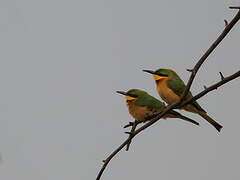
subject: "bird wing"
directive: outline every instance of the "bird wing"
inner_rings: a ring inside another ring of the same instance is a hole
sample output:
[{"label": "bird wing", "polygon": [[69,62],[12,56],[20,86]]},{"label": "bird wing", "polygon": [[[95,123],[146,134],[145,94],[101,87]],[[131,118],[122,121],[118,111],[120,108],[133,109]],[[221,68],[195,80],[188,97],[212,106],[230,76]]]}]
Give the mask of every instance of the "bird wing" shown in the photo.
[{"label": "bird wing", "polygon": [[148,95],[144,96],[143,96],[137,100],[135,102],[136,105],[148,108],[149,110],[153,109],[157,110],[158,109],[163,109],[165,106],[165,104],[152,96]]},{"label": "bird wing", "polygon": [[[181,96],[183,93],[186,87],[186,86],[183,81],[179,78],[171,78],[173,79],[169,79],[167,82],[168,87],[175,93],[179,96]],[[195,101],[191,102],[193,103],[189,103],[191,104],[198,110],[205,112],[207,112]],[[190,91],[186,97],[186,99],[188,99],[192,97],[193,97],[191,93]]]},{"label": "bird wing", "polygon": [[147,96],[144,96],[135,101],[135,104],[138,106],[144,107],[148,109],[149,111],[149,113],[148,113],[146,118],[144,119],[148,120],[153,118],[154,117],[160,112],[164,109],[165,105],[164,103],[153,97],[149,95],[145,95]]}]

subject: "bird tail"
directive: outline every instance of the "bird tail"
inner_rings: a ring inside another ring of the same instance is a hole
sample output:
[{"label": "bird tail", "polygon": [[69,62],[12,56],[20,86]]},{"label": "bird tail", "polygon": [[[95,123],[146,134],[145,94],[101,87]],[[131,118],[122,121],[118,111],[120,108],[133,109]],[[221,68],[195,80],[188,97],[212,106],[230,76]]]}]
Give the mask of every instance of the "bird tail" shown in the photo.
[{"label": "bird tail", "polygon": [[202,111],[198,111],[198,114],[206,120],[213,126],[218,130],[216,131],[219,131],[220,132],[223,126],[218,123],[204,112]]},{"label": "bird tail", "polygon": [[179,118],[186,121],[190,122],[196,125],[199,125],[199,123],[185,116],[184,116],[181,114],[175,111],[172,111],[171,114],[175,115],[175,118]]}]

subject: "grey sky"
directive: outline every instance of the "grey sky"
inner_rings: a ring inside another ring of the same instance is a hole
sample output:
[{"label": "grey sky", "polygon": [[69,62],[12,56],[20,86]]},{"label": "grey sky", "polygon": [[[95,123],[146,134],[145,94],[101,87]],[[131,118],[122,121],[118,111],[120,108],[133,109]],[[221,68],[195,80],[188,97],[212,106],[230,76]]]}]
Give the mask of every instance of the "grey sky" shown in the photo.
[{"label": "grey sky", "polygon": [[[124,99],[114,91],[118,90],[127,90],[131,88],[138,88],[146,90],[156,97],[155,85],[151,77],[140,70],[145,69],[156,69],[162,67],[175,69],[184,80],[188,80],[189,74],[185,69],[191,68],[211,43],[224,28],[224,19],[230,20],[237,11],[227,9],[231,5],[239,5],[239,1],[203,0],[199,1],[185,0],[178,1],[132,0],[82,0],[78,1],[48,0],[35,1],[29,0],[0,0],[0,81],[1,85],[0,96],[0,149],[2,160],[0,167],[0,180],[73,180],[94,179],[101,167],[101,161],[115,148],[126,139],[122,126],[132,120],[126,110]],[[199,116],[182,112],[201,123],[201,128],[175,119],[159,122],[135,138],[129,152],[123,151],[112,160],[103,175],[103,180],[138,179],[190,179],[198,180],[207,179],[239,179],[240,156],[239,135],[239,99],[240,80],[235,80],[202,98],[199,102],[211,116],[225,127],[219,135],[215,129]],[[192,89],[193,95],[202,90],[204,85],[208,86],[220,79],[218,72],[222,71],[225,76],[239,70],[240,23],[238,23],[224,41],[209,58],[200,71]]]}]

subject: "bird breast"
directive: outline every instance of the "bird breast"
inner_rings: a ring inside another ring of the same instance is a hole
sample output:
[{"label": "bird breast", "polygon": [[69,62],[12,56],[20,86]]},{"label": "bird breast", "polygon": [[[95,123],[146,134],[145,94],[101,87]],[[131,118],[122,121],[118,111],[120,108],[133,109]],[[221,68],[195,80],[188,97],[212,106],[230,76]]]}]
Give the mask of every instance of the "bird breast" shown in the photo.
[{"label": "bird breast", "polygon": [[[160,96],[166,103],[171,104],[175,103],[176,102],[181,98],[176,94],[168,87],[167,82],[168,79],[163,79],[165,80],[161,80],[157,82],[157,90]],[[187,105],[182,108],[185,109],[187,111],[194,113],[198,113],[198,111],[194,106],[190,105]]]},{"label": "bird breast", "polygon": [[167,82],[168,79],[164,79],[164,80],[157,81],[157,90],[160,96],[163,100],[169,104],[171,104],[177,102],[179,100],[179,96],[177,95],[168,87]]},{"label": "bird breast", "polygon": [[145,121],[145,119],[149,114],[150,112],[151,111],[147,109],[149,108],[138,106],[136,106],[133,102],[129,101],[127,101],[127,104],[129,112],[133,117],[135,120],[140,121]]}]

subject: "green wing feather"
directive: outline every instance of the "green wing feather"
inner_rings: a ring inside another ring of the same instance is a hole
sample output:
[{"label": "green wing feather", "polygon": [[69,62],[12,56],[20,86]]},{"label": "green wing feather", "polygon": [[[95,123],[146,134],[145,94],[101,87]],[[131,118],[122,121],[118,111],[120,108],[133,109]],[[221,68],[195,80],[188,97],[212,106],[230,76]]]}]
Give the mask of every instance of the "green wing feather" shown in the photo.
[{"label": "green wing feather", "polygon": [[135,102],[135,104],[139,106],[146,107],[150,110],[160,110],[164,109],[165,105],[165,104],[154,97],[149,95],[150,94],[147,94],[143,96],[138,98]]},{"label": "green wing feather", "polygon": [[135,101],[136,105],[144,107],[146,107],[149,111],[148,115],[145,118],[145,120],[149,120],[157,116],[159,112],[160,112],[165,108],[165,104],[154,97],[148,94],[149,95],[145,95],[141,97],[137,100]]},{"label": "green wing feather", "polygon": [[[179,96],[181,96],[183,93],[186,87],[186,86],[182,80],[178,77],[174,77],[176,78],[169,79],[167,82],[168,87],[175,93]],[[196,101],[193,101],[191,104],[197,109],[201,111],[206,112]],[[186,97],[186,99],[190,99],[189,98],[193,97],[191,93],[190,91]]]},{"label": "green wing feather", "polygon": [[157,112],[161,112],[164,109],[165,105],[165,104],[154,97],[148,94],[147,94],[145,95],[144,95],[138,98],[135,102],[135,103],[137,106],[146,107],[149,111],[148,115],[145,118],[145,120],[149,120],[156,116],[159,113]]}]

